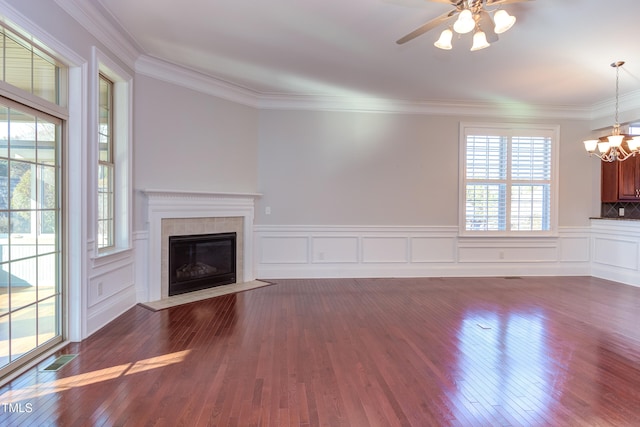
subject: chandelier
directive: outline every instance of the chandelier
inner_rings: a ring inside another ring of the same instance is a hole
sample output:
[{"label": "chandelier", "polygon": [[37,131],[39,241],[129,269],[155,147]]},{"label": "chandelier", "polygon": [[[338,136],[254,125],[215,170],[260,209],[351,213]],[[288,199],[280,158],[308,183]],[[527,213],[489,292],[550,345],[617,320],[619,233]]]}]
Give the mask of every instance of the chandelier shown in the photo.
[{"label": "chandelier", "polygon": [[634,156],[639,152],[640,144],[640,136],[630,137],[621,133],[619,120],[618,116],[619,112],[619,69],[624,65],[624,61],[618,61],[611,64],[611,67],[616,68],[616,87],[615,110],[615,123],[610,136],[592,140],[585,140],[584,143],[585,148],[589,155],[597,155],[603,162],[623,161]]},{"label": "chandelier", "polygon": [[470,51],[476,51],[490,46],[485,33],[479,24],[481,20],[485,23],[493,24],[493,38],[497,39],[495,35],[504,33],[514,25],[516,18],[508,14],[509,13],[502,9],[496,10],[491,19],[488,13],[490,11],[485,10],[483,1],[475,1],[470,4],[466,1],[462,3],[463,9],[460,11],[457,19],[452,26],[442,31],[439,38],[433,45],[444,50],[448,50],[452,49],[452,40],[454,31],[459,34],[466,34],[473,31],[473,43]]}]

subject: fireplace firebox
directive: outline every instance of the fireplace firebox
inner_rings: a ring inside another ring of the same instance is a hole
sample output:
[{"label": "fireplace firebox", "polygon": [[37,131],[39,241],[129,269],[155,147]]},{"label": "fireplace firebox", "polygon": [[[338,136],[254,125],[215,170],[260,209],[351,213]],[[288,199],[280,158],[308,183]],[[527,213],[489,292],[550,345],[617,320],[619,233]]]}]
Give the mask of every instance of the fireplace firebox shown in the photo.
[{"label": "fireplace firebox", "polygon": [[227,233],[169,236],[169,282],[168,295],[171,296],[222,285],[236,283],[236,232]]}]

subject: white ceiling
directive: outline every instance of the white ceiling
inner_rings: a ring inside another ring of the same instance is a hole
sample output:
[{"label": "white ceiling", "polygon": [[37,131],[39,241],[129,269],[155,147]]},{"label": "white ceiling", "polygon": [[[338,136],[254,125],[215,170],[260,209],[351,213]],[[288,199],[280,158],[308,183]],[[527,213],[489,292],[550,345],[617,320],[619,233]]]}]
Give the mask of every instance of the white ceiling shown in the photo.
[{"label": "white ceiling", "polygon": [[452,9],[448,4],[423,0],[123,0],[98,0],[111,21],[116,21],[144,54],[183,66],[265,96],[286,95],[354,96],[418,102],[503,102],[524,104],[590,107],[613,98],[615,93],[615,70],[608,65],[620,59],[627,62],[620,72],[620,94],[629,94],[640,90],[640,2],[636,0],[538,0],[502,6],[518,19],[516,24],[489,48],[470,53],[471,35],[454,36],[454,50],[443,51],[432,46],[445,24],[403,45],[396,45],[396,40],[433,18]]}]

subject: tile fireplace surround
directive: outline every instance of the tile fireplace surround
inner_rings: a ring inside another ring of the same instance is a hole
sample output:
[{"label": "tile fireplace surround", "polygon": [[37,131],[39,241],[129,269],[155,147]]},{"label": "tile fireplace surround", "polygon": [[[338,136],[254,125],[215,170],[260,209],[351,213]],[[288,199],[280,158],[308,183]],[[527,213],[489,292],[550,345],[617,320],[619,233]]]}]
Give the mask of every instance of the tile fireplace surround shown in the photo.
[{"label": "tile fireplace surround", "polygon": [[230,232],[237,232],[237,283],[254,280],[253,271],[253,240],[254,200],[260,194],[238,193],[218,193],[157,190],[142,190],[147,198],[147,207],[149,230],[148,249],[147,302],[157,301],[168,297],[168,237],[172,235],[185,235]]}]

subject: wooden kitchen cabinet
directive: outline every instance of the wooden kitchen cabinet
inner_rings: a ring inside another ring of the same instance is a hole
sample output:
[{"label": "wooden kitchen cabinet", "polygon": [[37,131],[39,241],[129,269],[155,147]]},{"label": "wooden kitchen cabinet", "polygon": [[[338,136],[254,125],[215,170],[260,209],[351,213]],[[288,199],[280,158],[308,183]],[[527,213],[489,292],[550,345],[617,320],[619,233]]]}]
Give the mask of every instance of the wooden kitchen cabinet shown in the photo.
[{"label": "wooden kitchen cabinet", "polygon": [[617,161],[611,162],[602,162],[601,185],[601,196],[602,202],[640,201],[640,156],[637,155],[622,162]]}]

